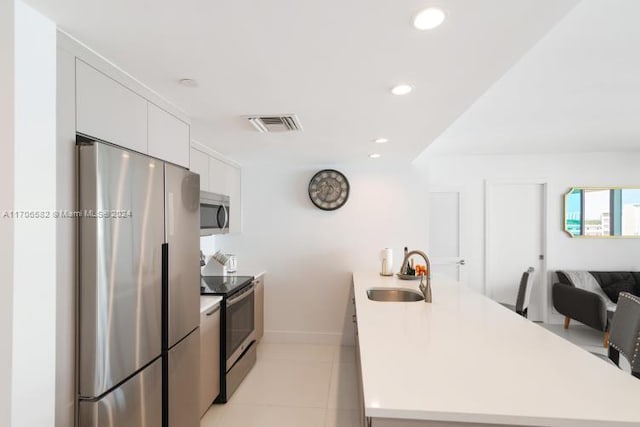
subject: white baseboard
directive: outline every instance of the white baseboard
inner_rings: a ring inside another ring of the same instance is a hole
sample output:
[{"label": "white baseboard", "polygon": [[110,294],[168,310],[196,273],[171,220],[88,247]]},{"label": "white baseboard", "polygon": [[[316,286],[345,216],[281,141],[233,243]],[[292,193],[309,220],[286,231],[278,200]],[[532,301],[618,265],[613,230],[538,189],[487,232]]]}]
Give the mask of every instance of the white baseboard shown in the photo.
[{"label": "white baseboard", "polygon": [[336,345],[353,345],[352,338],[344,336],[340,333],[324,332],[289,331],[274,330],[265,330],[262,342],[269,343],[296,344],[313,344]]}]

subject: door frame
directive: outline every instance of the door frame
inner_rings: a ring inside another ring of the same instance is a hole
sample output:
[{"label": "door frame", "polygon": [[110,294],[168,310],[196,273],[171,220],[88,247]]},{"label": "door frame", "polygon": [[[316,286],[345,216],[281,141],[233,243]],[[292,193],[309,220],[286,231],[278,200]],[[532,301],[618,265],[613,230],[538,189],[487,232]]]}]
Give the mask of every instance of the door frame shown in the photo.
[{"label": "door frame", "polygon": [[[469,259],[464,255],[463,234],[464,227],[463,222],[464,215],[463,214],[465,194],[464,186],[436,186],[434,187],[430,187],[428,191],[429,203],[428,209],[429,215],[428,221],[431,221],[430,193],[458,193],[458,216],[457,220],[458,226],[458,240],[459,258],[464,260],[465,264],[459,266],[459,271],[458,281],[461,283],[466,284],[466,269]],[[430,232],[430,227],[428,227],[428,231],[427,242],[430,242],[431,237]]]},{"label": "door frame", "polygon": [[542,319],[544,323],[548,323],[549,317],[550,299],[550,295],[548,287],[547,268],[548,218],[548,180],[537,178],[523,179],[485,179],[484,240],[484,268],[483,291],[484,295],[488,297],[488,286],[490,258],[489,260],[491,237],[490,223],[492,192],[492,188],[497,185],[522,185],[527,184],[542,185],[542,202],[541,211],[542,216],[541,227],[541,247],[543,258],[540,263],[539,282],[542,289]]}]

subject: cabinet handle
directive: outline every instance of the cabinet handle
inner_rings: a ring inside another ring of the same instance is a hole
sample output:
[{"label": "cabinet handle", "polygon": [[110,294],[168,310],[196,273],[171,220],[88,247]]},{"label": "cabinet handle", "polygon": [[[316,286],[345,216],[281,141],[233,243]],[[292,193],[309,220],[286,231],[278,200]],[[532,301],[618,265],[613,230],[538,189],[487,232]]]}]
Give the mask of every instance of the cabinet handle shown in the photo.
[{"label": "cabinet handle", "polygon": [[214,308],[214,309],[209,312],[205,313],[206,316],[210,316],[214,314],[215,313],[220,310],[220,306],[219,305]]}]

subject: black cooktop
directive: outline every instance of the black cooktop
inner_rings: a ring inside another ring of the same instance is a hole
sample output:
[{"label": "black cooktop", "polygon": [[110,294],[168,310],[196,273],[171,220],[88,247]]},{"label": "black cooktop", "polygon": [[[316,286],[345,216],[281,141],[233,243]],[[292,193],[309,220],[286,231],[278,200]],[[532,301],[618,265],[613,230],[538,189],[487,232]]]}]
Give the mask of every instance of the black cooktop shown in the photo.
[{"label": "black cooktop", "polygon": [[227,296],[243,288],[251,283],[255,277],[252,276],[201,276],[201,295],[216,295]]}]

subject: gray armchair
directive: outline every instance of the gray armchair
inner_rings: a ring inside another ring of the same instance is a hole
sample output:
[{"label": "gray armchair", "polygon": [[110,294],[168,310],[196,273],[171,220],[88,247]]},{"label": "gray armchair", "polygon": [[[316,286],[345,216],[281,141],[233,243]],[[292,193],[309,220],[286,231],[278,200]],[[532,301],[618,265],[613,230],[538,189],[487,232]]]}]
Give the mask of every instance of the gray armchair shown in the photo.
[{"label": "gray armchair", "polygon": [[[565,330],[569,327],[570,320],[573,319],[604,333],[603,342],[603,347],[608,347],[609,331],[610,324],[615,310],[615,303],[606,295],[604,290],[600,289],[582,289],[574,285],[569,277],[563,271],[557,271],[558,282],[553,285],[552,292],[553,305],[557,311],[565,316],[564,325]],[[606,273],[600,272],[589,272],[598,283],[603,283],[608,278],[623,273],[617,272]],[[630,281],[631,287],[636,285]],[[615,298],[617,302],[617,292]]]},{"label": "gray armchair", "polygon": [[610,316],[602,297],[590,291],[578,288],[570,284],[560,282],[553,285],[552,294],[553,304],[557,311],[565,316],[565,329],[567,329],[571,318],[591,327],[604,332],[608,329]]}]

